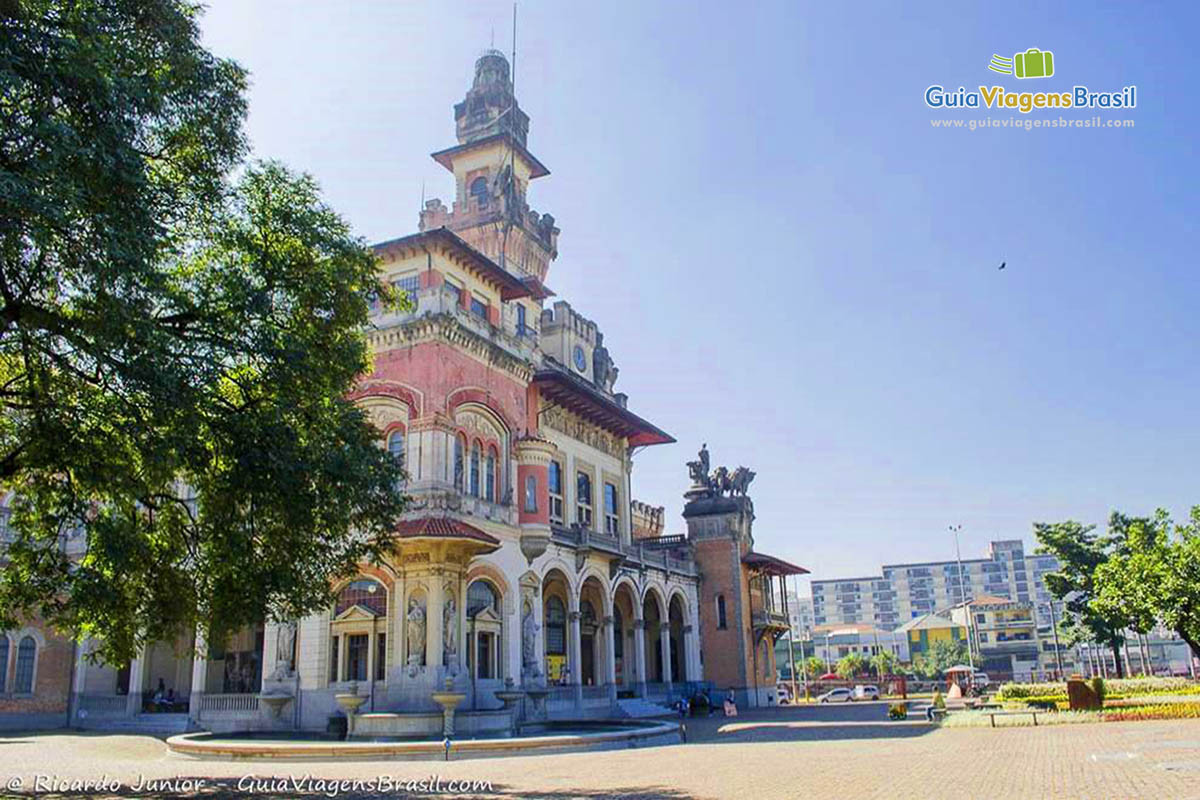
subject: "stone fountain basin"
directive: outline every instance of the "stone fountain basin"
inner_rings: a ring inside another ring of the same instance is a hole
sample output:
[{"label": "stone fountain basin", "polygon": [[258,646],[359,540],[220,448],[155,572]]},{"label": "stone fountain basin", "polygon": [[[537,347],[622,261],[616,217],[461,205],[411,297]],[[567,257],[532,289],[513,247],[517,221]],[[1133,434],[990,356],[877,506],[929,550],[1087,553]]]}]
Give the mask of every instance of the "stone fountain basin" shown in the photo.
[{"label": "stone fountain basin", "polygon": [[[443,760],[445,752],[440,733],[442,714],[436,713],[438,735],[434,738],[411,741],[348,741],[316,740],[298,735],[290,739],[283,734],[252,733],[221,735],[204,732],[172,736],[167,741],[168,748],[175,753],[197,758],[222,760],[229,759],[313,760],[348,759]],[[681,743],[683,727],[676,722],[623,719],[551,722],[522,727],[522,735],[509,738],[491,737],[455,739],[452,744],[450,759],[574,752]],[[504,712],[463,712],[476,714],[501,713],[508,725],[509,714]]]},{"label": "stone fountain basin", "polygon": [[[440,740],[444,723],[444,713],[440,710],[425,712],[375,712],[356,715],[353,739],[426,736]],[[511,712],[503,709],[473,711],[469,710],[455,710],[455,729],[461,735],[506,734],[511,733],[512,721]]]}]

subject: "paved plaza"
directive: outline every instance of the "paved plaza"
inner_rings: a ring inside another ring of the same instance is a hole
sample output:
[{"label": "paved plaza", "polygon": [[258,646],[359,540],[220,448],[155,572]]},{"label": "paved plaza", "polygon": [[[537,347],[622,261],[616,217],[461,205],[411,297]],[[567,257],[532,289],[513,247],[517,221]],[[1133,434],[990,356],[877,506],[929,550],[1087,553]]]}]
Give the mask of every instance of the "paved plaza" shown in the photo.
[{"label": "paved plaza", "polygon": [[[155,779],[206,778],[198,793],[209,798],[235,794],[242,776],[359,779],[390,776],[400,788],[388,796],[410,796],[403,788],[409,780],[488,780],[493,790],[456,796],[560,799],[602,797],[655,798],[783,798],[796,797],[1029,799],[1034,798],[1143,798],[1200,799],[1200,720],[1076,725],[997,729],[940,729],[921,722],[893,723],[882,721],[883,705],[749,711],[735,719],[717,718],[688,720],[688,744],[629,750],[445,762],[240,762],[188,760],[168,753],[163,742],[152,737],[62,733],[0,737],[0,786],[31,792],[38,774],[60,781],[107,778],[106,795],[162,795],[194,793],[163,791],[179,784],[139,791],[130,789]],[[329,786],[309,782],[306,793],[302,785],[259,792],[260,798],[331,794]],[[341,791],[338,796],[365,797],[379,794]],[[77,796],[69,788],[49,794]]]}]

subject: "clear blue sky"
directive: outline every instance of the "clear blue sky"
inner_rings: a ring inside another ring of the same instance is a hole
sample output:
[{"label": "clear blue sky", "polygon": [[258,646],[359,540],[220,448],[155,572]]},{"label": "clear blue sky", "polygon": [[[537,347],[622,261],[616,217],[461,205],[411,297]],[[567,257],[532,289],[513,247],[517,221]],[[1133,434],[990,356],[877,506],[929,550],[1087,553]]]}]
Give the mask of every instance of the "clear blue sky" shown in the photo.
[{"label": "clear blue sky", "polygon": [[[981,556],[990,538],[1031,537],[1031,522],[1073,518],[1102,523],[1111,508],[1144,514],[1162,505],[1179,515],[1200,499],[1198,202],[1196,6],[1184,4],[990,4],[971,12],[955,4],[586,3],[520,3],[517,93],[531,120],[529,147],[554,173],[531,187],[531,206],[555,214],[563,233],[549,285],[602,327],[632,408],[675,435],[680,444],[642,451],[633,474],[637,498],[666,506],[670,532],[680,531],[686,460],[707,440],[715,462],[753,467],[757,546],[830,577],[873,573],[881,563],[953,557],[948,524],[963,524],[963,557]],[[265,3],[216,0],[202,23],[209,47],[252,71],[250,131],[258,156],[278,158],[317,177],[330,203],[372,242],[414,231],[421,191],[449,200],[453,181],[427,154],[453,144],[452,104],[461,99],[494,26],[497,47],[510,49],[510,2]],[[952,88],[997,83],[1013,90],[1138,87],[1138,109],[1105,115],[1135,119],[1133,130],[934,130],[922,93],[933,82]],[[1040,83],[999,76],[985,69],[991,54],[1010,55],[1031,46],[1054,51],[1057,76]]]}]

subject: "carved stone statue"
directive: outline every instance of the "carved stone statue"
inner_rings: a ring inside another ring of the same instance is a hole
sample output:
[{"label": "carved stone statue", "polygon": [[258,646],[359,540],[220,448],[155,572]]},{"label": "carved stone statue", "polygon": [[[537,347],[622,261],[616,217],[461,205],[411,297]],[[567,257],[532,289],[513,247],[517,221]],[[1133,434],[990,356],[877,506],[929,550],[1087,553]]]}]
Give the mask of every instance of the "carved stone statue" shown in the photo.
[{"label": "carved stone statue", "polygon": [[449,667],[457,664],[457,609],[454,597],[449,597],[445,603],[443,611],[443,645],[445,665]]},{"label": "carved stone statue", "polygon": [[603,345],[603,334],[598,332],[596,346],[593,351],[593,378],[595,385],[605,391],[611,391],[611,387],[615,380],[616,374],[609,352]]},{"label": "carved stone statue", "polygon": [[687,462],[691,479],[694,486],[711,487],[711,480],[709,475],[710,461],[706,443],[700,449],[697,460]]},{"label": "carved stone statue", "polygon": [[411,666],[423,666],[425,662],[426,638],[426,617],[425,610],[420,601],[415,597],[410,599],[407,615],[407,644],[408,650],[407,663]]},{"label": "carved stone statue", "polygon": [[295,648],[297,632],[297,623],[292,619],[278,625],[276,644],[276,663],[272,679],[281,680],[295,674]]},{"label": "carved stone statue", "polygon": [[751,483],[756,475],[756,473],[743,466],[739,466],[732,474],[729,481],[729,487],[731,494],[746,496],[750,483]]},{"label": "carved stone statue", "polygon": [[730,477],[726,467],[722,466],[714,470],[711,477],[710,484],[711,488],[716,494],[720,495],[729,490],[730,486]]},{"label": "carved stone statue", "polygon": [[532,607],[527,606],[522,621],[522,661],[524,674],[534,677],[540,674],[538,667],[538,660],[536,654],[536,635],[540,627],[535,621]]}]

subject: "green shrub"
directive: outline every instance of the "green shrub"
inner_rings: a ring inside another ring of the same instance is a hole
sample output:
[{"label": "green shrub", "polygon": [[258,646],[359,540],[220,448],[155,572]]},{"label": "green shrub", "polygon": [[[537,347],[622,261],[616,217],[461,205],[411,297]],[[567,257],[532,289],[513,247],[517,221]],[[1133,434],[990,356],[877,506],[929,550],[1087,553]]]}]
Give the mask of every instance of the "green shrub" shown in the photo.
[{"label": "green shrub", "polygon": [[907,718],[908,712],[907,704],[903,703],[895,703],[888,706],[888,718],[894,720],[902,720]]},{"label": "green shrub", "polygon": [[[1200,694],[1200,682],[1185,678],[1144,677],[1140,678],[1110,679],[1103,681],[1107,697],[1169,694],[1174,695]],[[1023,700],[1030,697],[1065,696],[1067,692],[1065,683],[1048,682],[1050,683],[1007,683],[1002,686],[996,696],[997,700]]]},{"label": "green shrub", "polygon": [[1106,687],[1103,677],[1096,676],[1091,679],[1091,687],[1100,703],[1103,704],[1106,694]]}]

